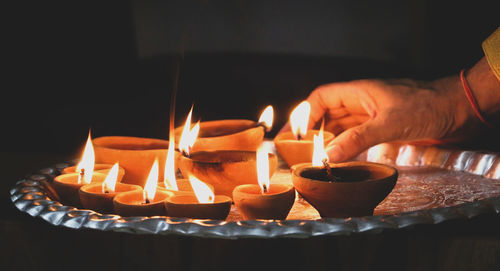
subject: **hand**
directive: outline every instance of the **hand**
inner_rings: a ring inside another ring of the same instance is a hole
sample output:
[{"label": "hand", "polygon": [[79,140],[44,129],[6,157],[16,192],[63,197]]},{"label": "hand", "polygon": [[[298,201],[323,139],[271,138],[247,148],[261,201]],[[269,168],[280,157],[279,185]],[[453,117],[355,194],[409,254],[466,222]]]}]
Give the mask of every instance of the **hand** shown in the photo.
[{"label": "hand", "polygon": [[[423,83],[410,80],[361,80],[349,82],[334,83],[321,86],[314,90],[307,99],[311,105],[311,111],[309,128],[315,127],[325,117],[325,130],[333,132],[337,137],[325,147],[331,162],[339,162],[352,158],[369,147],[380,143],[401,140],[441,139],[451,137],[456,135],[473,114],[462,90],[458,76],[429,83]],[[281,132],[290,129],[288,123]]]}]

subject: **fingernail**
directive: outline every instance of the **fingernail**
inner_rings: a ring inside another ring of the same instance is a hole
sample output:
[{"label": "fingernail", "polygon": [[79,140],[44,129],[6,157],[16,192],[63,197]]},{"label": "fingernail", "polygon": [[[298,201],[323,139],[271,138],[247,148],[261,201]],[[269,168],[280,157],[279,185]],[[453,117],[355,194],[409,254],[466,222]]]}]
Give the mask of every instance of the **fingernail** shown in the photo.
[{"label": "fingernail", "polygon": [[326,151],[329,157],[330,161],[331,162],[335,163],[336,162],[341,162],[344,157],[344,153],[342,149],[337,145],[333,145],[331,146],[326,148],[325,152]]}]

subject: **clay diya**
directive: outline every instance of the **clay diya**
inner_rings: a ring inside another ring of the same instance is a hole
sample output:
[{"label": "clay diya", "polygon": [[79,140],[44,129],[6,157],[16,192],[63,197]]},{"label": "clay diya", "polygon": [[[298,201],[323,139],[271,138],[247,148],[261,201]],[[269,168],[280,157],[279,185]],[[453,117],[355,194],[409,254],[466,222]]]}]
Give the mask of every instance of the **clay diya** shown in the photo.
[{"label": "clay diya", "polygon": [[316,208],[323,218],[327,217],[342,218],[349,217],[368,216],[372,215],[375,208],[392,190],[396,183],[398,177],[398,173],[396,169],[386,165],[368,162],[345,162],[347,163],[329,164],[334,178],[329,177],[324,167],[314,167],[310,163],[294,165],[292,175],[293,184],[300,195],[315,208]]},{"label": "clay diya", "polygon": [[[256,153],[249,151],[219,150],[221,151],[203,151],[192,153],[190,157],[180,156],[179,167],[184,177],[192,175],[205,182],[213,186],[215,194],[220,195],[232,196],[233,189],[237,186],[243,184],[254,184],[258,183],[256,167]],[[276,155],[269,153],[269,164],[270,174],[272,175],[276,169],[278,161]]]},{"label": "clay diya", "polygon": [[155,160],[149,174],[145,185],[144,190],[137,191],[137,190],[121,193],[115,196],[113,200],[113,204],[115,213],[124,216],[153,216],[166,215],[164,201],[169,197],[174,195],[164,190],[157,189],[157,187],[159,172],[158,160]]},{"label": "clay diya", "polygon": [[195,194],[175,195],[166,199],[165,206],[168,215],[172,217],[182,217],[198,219],[211,219],[224,220],[228,215],[231,208],[231,198],[223,195],[215,195],[208,186],[193,176],[189,176],[189,180]]},{"label": "clay diya", "polygon": [[105,174],[97,172],[93,172],[89,181],[84,181],[81,173],[72,173],[60,175],[54,178],[53,186],[59,198],[63,204],[73,206],[78,208],[82,207],[79,194],[79,191],[81,187],[90,183],[94,183],[101,184],[105,180],[106,176]]},{"label": "clay diya", "polygon": [[[258,122],[250,120],[237,119],[227,120],[206,121],[200,123],[198,138],[190,150],[193,152],[203,151],[230,150],[255,151],[262,143],[265,133],[272,125],[272,106],[271,109],[265,109]],[[175,129],[176,138],[180,138],[185,127],[179,127]]]},{"label": "clay diya", "polygon": [[314,147],[312,163],[297,164],[292,167],[292,180],[295,188],[301,196],[315,208],[323,218],[329,217],[338,218],[365,216],[372,215],[375,208],[392,190],[396,183],[398,176],[398,172],[395,168],[382,164],[367,162],[350,162],[334,164],[328,162],[328,157],[324,149],[324,141],[321,131],[319,136],[314,136]]},{"label": "clay diya", "polygon": [[260,149],[257,152],[257,160],[258,184],[247,184],[237,186],[233,191],[233,198],[235,205],[240,211],[245,219],[274,219],[285,220],[295,200],[295,191],[292,185],[282,184],[270,184],[268,153]]},{"label": "clay diya", "polygon": [[[304,101],[293,110],[290,116],[291,131],[281,133],[275,137],[273,141],[277,151],[280,155],[290,167],[296,164],[310,162],[314,150],[313,137],[319,135],[320,130],[308,130],[308,126],[310,111],[310,104],[306,101]],[[329,132],[324,132],[324,141],[327,143],[331,141],[335,136]]]},{"label": "clay diya", "polygon": [[139,185],[123,184],[118,182],[119,168],[117,163],[109,171],[109,173],[103,183],[95,183],[82,186],[79,191],[80,200],[83,208],[89,209],[103,213],[113,213],[114,209],[113,204],[113,198],[120,193],[130,191],[142,191],[142,187],[138,186]]},{"label": "clay diya", "polygon": [[[161,165],[165,163],[169,142],[165,140],[149,138],[118,136],[107,136],[93,139],[95,147],[96,162],[100,163],[111,164],[118,162],[125,170],[122,183],[135,184],[143,187],[148,175],[148,170],[156,158]],[[164,168],[160,167],[159,178],[164,179]]]}]

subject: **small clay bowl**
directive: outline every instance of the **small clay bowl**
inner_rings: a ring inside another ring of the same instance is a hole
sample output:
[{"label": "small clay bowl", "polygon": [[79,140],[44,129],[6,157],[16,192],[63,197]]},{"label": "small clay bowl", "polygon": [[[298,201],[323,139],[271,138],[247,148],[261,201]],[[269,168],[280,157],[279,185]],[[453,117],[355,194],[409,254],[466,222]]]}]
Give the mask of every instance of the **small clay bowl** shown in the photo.
[{"label": "small clay bowl", "polygon": [[[302,140],[297,140],[291,131],[282,133],[278,135],[274,138],[274,144],[277,151],[283,159],[288,165],[290,167],[296,164],[305,163],[310,163],[312,159],[314,147],[314,141],[313,143],[314,135],[319,135],[319,130],[308,130],[306,137],[301,139]],[[331,133],[324,130],[324,139],[325,145],[329,143],[335,136]]]},{"label": "small clay bowl", "polygon": [[[79,173],[70,173],[66,174],[60,175],[54,178],[53,186],[59,198],[63,204],[80,208],[82,207],[79,195],[79,191],[82,186],[87,185],[83,182],[79,184],[78,181]],[[99,172],[93,172],[92,179],[91,183],[103,183],[107,175]]]},{"label": "small clay bowl", "polygon": [[[155,160],[158,159],[159,165],[159,179],[163,181],[165,161],[168,149],[168,141],[159,139],[135,137],[117,136],[96,137],[93,141],[95,150],[96,162],[98,163],[113,164],[119,161],[119,165],[125,169],[125,174],[122,183],[135,184],[144,187],[150,169]],[[180,155],[177,151],[175,155]]]},{"label": "small clay bowl", "polygon": [[79,191],[80,200],[83,208],[89,209],[106,214],[110,214],[114,212],[113,202],[113,198],[118,194],[125,192],[132,191],[142,191],[142,187],[136,185],[117,183],[115,187],[115,192],[103,193],[102,190],[102,182],[97,184],[90,184],[82,186]]},{"label": "small clay bowl", "polygon": [[292,169],[292,176],[293,184],[300,195],[314,207],[320,214],[324,218],[330,217],[339,218],[366,216],[372,216],[375,208],[392,190],[396,183],[398,176],[398,172],[395,168],[382,164],[367,162],[345,162],[347,163],[330,164],[333,174],[337,179],[337,181],[330,182],[325,169],[322,167],[314,167],[309,163],[295,165]]},{"label": "small clay bowl", "polygon": [[181,217],[199,219],[206,219],[225,220],[228,215],[231,208],[231,198],[226,196],[220,195],[216,195],[214,199],[214,203],[199,203],[195,195],[177,195],[169,198],[165,201],[165,207],[169,216],[174,217]]},{"label": "small clay bowl", "polygon": [[[94,172],[97,172],[102,173],[107,175],[114,164],[95,164],[94,167]],[[77,173],[76,170],[77,166],[72,166],[64,168],[61,172],[61,174]],[[118,179],[117,180],[118,184],[122,179],[125,173],[125,170],[121,167],[119,167]]]},{"label": "small clay bowl", "polygon": [[[166,190],[164,182],[158,182],[158,189],[163,189],[167,191],[171,192],[175,195],[194,195],[194,192],[190,182],[188,179],[177,179],[176,182],[177,180],[178,191],[167,189]],[[210,189],[213,193],[214,189],[213,186],[207,183],[205,183]]]},{"label": "small clay bowl", "polygon": [[267,193],[262,195],[259,185],[253,184],[244,184],[236,187],[233,192],[233,198],[235,205],[240,211],[245,219],[270,219],[285,220],[295,201],[295,190],[292,185],[282,184],[271,184]]},{"label": "small clay bowl", "polygon": [[[232,150],[255,151],[261,144],[263,140],[265,132],[265,128],[254,121],[248,120],[230,119],[228,120],[221,120],[201,122],[200,125],[200,131],[197,139],[191,150],[191,153],[201,151]],[[179,127],[175,129],[176,143],[178,142],[182,133],[183,127]]]},{"label": "small clay bowl", "polygon": [[134,191],[124,192],[119,194],[115,196],[113,200],[114,212],[119,215],[124,216],[161,216],[167,214],[165,208],[165,202],[167,198],[173,196],[173,194],[164,190],[157,189],[154,199],[149,203],[144,203],[142,190],[138,191]]},{"label": "small clay bowl", "polygon": [[[191,174],[200,180],[213,186],[215,195],[225,195],[231,198],[234,187],[243,184],[257,184],[256,153],[249,151],[232,151],[225,150],[221,151],[214,151],[206,152],[204,151],[192,153],[189,158],[182,156],[180,160],[179,167],[185,178]],[[269,153],[269,165],[270,177],[277,168],[278,161],[276,155]]]}]

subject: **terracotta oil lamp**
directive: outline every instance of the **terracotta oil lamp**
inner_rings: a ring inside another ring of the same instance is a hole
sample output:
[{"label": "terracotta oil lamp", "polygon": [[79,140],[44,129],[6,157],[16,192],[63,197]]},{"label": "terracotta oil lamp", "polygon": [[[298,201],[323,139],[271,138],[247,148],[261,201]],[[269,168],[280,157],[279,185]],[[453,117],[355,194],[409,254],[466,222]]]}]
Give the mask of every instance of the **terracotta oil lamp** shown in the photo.
[{"label": "terracotta oil lamp", "polygon": [[228,215],[231,208],[231,198],[223,195],[215,195],[206,184],[192,176],[189,176],[189,180],[195,194],[175,195],[168,198],[165,202],[165,207],[169,216],[174,217],[182,217],[198,219],[211,219],[224,220]]},{"label": "terracotta oil lamp", "polygon": [[125,184],[117,182],[119,174],[119,167],[117,162],[109,171],[105,180],[101,183],[94,183],[82,186],[79,191],[80,200],[83,208],[89,209],[103,213],[114,213],[113,201],[114,197],[118,194],[129,191],[142,191],[141,187],[137,185]]},{"label": "terracotta oil lamp", "polygon": [[[308,130],[308,126],[310,111],[310,104],[306,101],[304,101],[293,110],[290,116],[291,131],[285,132],[280,134],[275,137],[274,142],[277,151],[283,159],[290,167],[296,164],[310,162],[313,152],[314,147],[313,140],[314,136],[319,134],[319,130]],[[327,143],[333,139],[334,135],[328,132],[324,132],[325,142]]]},{"label": "terracotta oil lamp", "polygon": [[55,191],[62,203],[76,207],[81,207],[78,191],[84,185],[92,183],[102,183],[107,175],[98,172],[94,172],[95,160],[94,151],[89,131],[89,134],[81,160],[75,168],[76,172],[59,175],[54,179],[53,186]]},{"label": "terracotta oil lamp", "polygon": [[[180,170],[184,176],[193,176],[213,186],[215,193],[219,195],[224,195],[232,197],[232,191],[237,185],[244,184],[256,184],[257,182],[255,151],[227,150],[229,149],[221,146],[221,150],[192,152],[194,147],[200,139],[195,128],[189,130],[190,124],[190,115],[189,115],[184,126],[183,132],[180,139],[179,148],[182,154],[178,161]],[[273,117],[273,111],[272,106],[268,106],[260,116],[259,123],[268,130],[272,127]],[[277,164],[277,156],[270,154],[270,167],[271,175],[276,170]],[[257,126],[261,130],[265,129]]]},{"label": "terracotta oil lamp", "polygon": [[[165,140],[149,138],[132,137],[122,136],[106,136],[94,139],[96,162],[110,164],[117,162],[125,169],[125,174],[121,183],[134,184],[144,187],[148,174],[148,170],[157,158],[160,164],[164,164],[166,158],[169,142]],[[160,167],[159,178],[164,179],[164,168]]]},{"label": "terracotta oil lamp", "polygon": [[137,191],[137,190],[121,193],[115,196],[113,200],[113,204],[115,213],[124,216],[157,216],[166,215],[164,201],[169,197],[173,195],[165,190],[157,189],[159,170],[158,160],[155,160],[147,178],[144,189]]},{"label": "terracotta oil lamp", "polygon": [[240,211],[245,219],[274,219],[285,220],[295,200],[295,191],[292,185],[282,184],[270,184],[268,153],[261,148],[257,152],[257,159],[258,184],[246,184],[237,186],[233,192],[233,198],[235,205]]},{"label": "terracotta oil lamp", "polygon": [[[263,140],[266,131],[270,129],[270,125],[266,119],[270,113],[272,118],[272,108],[265,110],[259,121],[235,119],[229,120],[206,121],[200,123],[200,130],[198,138],[190,150],[193,152],[204,151],[227,150],[233,150],[254,151],[259,147]],[[178,127],[176,130],[176,138],[180,137],[184,129],[183,127]]]},{"label": "terracotta oil lamp", "polygon": [[[158,188],[163,189],[176,195],[194,195],[194,192],[191,183],[188,179],[177,179],[176,174],[176,166],[175,166],[178,162],[177,157],[175,157],[173,149],[169,147],[166,160],[165,169],[165,174],[163,182],[158,182]],[[189,135],[180,137],[185,140],[179,144],[181,149],[184,154],[189,154],[190,147],[196,138],[197,134],[196,128],[193,130],[187,130],[186,133],[192,133]],[[175,139],[171,139],[169,144],[174,144]],[[213,186],[208,185],[213,192]],[[189,139],[187,141],[185,139]]]},{"label": "terracotta oil lamp", "polygon": [[316,208],[323,218],[329,217],[338,218],[368,216],[372,215],[375,208],[392,190],[396,183],[398,177],[398,173],[396,169],[386,165],[368,162],[350,162],[334,164],[328,162],[328,158],[323,147],[323,142],[318,135],[315,139],[315,145],[313,163],[305,163],[296,165],[292,167],[292,176],[293,184],[300,195],[315,208]]}]

